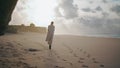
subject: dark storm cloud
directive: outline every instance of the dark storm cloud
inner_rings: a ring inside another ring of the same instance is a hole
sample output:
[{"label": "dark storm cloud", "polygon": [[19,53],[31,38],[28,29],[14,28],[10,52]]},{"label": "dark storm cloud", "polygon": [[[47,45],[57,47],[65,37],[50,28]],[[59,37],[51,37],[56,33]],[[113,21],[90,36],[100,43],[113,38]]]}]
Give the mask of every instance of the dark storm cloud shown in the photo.
[{"label": "dark storm cloud", "polygon": [[119,15],[120,15],[120,5],[115,5],[117,6],[113,6],[110,10],[114,12]]},{"label": "dark storm cloud", "polygon": [[[60,12],[60,7],[63,11],[64,16],[63,14],[63,16],[67,19],[69,19],[73,18],[78,17],[78,7],[77,6],[72,3],[74,3],[73,0],[60,0],[60,4],[59,2],[57,11],[59,14]],[[59,9],[59,12],[58,11]]]}]

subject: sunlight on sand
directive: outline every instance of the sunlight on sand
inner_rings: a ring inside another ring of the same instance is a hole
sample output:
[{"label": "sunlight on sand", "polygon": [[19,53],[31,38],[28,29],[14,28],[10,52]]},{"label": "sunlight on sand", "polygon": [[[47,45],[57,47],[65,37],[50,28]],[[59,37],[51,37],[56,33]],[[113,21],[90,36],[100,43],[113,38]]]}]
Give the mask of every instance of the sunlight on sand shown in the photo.
[{"label": "sunlight on sand", "polygon": [[56,35],[54,38],[53,44],[52,46],[52,50],[49,50],[48,45],[45,41],[45,39],[46,35],[44,34],[28,32],[24,33],[14,34],[6,34],[5,36],[1,36],[0,39],[0,66],[3,68],[10,68],[8,67],[15,68],[112,68],[116,67],[118,68],[120,67],[119,65],[120,61],[119,61],[120,39],[112,38],[104,38],[86,37],[80,36],[62,35]]}]

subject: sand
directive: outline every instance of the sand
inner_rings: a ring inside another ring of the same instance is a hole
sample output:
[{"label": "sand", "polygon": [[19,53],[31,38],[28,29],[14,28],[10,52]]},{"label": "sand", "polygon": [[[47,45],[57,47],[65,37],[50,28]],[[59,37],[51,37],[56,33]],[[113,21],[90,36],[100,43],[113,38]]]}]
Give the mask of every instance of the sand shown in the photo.
[{"label": "sand", "polygon": [[3,36],[0,36],[0,68],[120,68],[120,58],[119,60],[120,54],[120,39],[118,38],[106,38],[88,37],[69,35],[55,35],[54,38],[52,48],[52,50],[49,50],[48,45],[45,40],[46,35],[41,34],[37,33],[21,33],[17,34],[7,34]]}]

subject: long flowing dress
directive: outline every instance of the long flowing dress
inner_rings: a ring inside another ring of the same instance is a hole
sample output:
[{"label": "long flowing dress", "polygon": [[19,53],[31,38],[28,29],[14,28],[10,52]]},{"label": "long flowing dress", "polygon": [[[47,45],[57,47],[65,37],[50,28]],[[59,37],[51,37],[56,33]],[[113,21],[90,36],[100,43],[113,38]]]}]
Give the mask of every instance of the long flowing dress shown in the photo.
[{"label": "long flowing dress", "polygon": [[55,26],[54,25],[50,25],[49,24],[48,29],[46,40],[50,46],[52,43],[54,34],[55,28]]}]

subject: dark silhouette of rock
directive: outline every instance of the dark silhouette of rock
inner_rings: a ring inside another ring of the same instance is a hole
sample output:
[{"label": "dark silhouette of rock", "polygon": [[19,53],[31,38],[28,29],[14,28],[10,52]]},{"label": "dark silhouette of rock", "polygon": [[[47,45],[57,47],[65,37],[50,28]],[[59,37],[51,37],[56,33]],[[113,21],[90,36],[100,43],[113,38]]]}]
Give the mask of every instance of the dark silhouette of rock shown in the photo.
[{"label": "dark silhouette of rock", "polygon": [[0,0],[0,36],[3,35],[4,35],[4,34],[9,22],[10,22],[12,13],[15,7],[18,0]]}]

